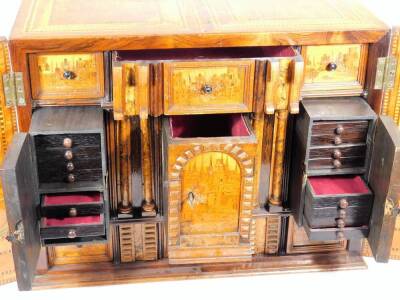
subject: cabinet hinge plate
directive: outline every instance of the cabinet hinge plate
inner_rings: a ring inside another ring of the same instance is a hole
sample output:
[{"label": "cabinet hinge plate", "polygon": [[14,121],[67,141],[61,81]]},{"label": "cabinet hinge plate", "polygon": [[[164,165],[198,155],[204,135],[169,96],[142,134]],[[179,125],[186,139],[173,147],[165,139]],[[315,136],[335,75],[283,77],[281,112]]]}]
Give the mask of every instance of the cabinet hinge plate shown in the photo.
[{"label": "cabinet hinge plate", "polygon": [[24,89],[23,76],[22,72],[17,72],[13,73],[9,73],[3,74],[3,79],[4,93],[7,107],[18,106],[25,106],[26,104]]},{"label": "cabinet hinge plate", "polygon": [[396,76],[397,62],[397,58],[393,56],[388,56],[390,57],[384,57],[378,58],[376,76],[374,89],[379,90],[390,90],[394,88]]}]

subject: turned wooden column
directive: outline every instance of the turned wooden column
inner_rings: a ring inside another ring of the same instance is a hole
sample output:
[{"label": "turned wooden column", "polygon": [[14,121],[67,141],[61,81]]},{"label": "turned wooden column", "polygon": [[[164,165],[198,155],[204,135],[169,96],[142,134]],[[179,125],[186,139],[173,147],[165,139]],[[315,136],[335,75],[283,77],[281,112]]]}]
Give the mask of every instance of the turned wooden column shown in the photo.
[{"label": "turned wooden column", "polygon": [[131,187],[130,183],[131,165],[130,166],[131,158],[131,123],[129,118],[125,118],[125,119],[119,122],[119,131],[118,135],[120,148],[119,149],[119,158],[120,180],[121,185],[120,192],[120,197],[121,202],[119,203],[118,212],[121,214],[132,214],[133,209],[131,195]]}]

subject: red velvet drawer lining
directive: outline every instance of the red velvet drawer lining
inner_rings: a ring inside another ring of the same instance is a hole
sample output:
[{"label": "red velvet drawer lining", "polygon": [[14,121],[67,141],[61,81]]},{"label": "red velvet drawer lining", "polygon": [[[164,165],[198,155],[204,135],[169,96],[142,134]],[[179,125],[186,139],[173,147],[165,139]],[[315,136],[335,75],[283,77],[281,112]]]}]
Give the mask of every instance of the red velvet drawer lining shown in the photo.
[{"label": "red velvet drawer lining", "polygon": [[251,134],[246,124],[243,116],[239,114],[230,114],[228,115],[205,115],[183,116],[171,116],[169,119],[172,137],[177,138],[213,137],[247,136]]},{"label": "red velvet drawer lining", "polygon": [[94,216],[74,217],[70,217],[61,219],[51,218],[44,218],[43,220],[43,224],[47,227],[56,227],[60,226],[77,225],[97,225],[102,223],[103,222],[102,217],[102,215],[96,215]]},{"label": "red velvet drawer lining", "polygon": [[370,191],[366,184],[360,176],[323,176],[319,177],[313,177],[307,178],[312,188],[315,195],[320,196],[324,195],[357,194],[369,194]]},{"label": "red velvet drawer lining", "polygon": [[43,199],[43,205],[45,206],[60,205],[64,205],[83,204],[98,203],[101,201],[101,197],[100,193],[96,192],[92,192],[94,193],[76,194],[63,194],[45,195]]}]

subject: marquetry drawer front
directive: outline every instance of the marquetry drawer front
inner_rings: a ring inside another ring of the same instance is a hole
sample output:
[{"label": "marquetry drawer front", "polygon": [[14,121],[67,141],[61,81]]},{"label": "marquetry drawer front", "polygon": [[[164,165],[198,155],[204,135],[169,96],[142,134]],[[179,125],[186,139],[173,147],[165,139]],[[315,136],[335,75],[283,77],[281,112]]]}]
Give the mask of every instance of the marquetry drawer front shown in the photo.
[{"label": "marquetry drawer front", "polygon": [[102,165],[101,142],[101,138],[100,134],[61,134],[59,135],[41,135],[35,136],[35,144],[37,160],[39,180],[40,183],[67,183],[72,184],[86,182],[102,182]]},{"label": "marquetry drawer front", "polygon": [[168,255],[170,263],[189,263],[218,261],[247,260],[251,258],[251,242],[254,231],[252,227],[252,211],[255,205],[254,190],[254,162],[256,147],[256,139],[246,118],[240,115],[207,115],[205,116],[175,116],[164,120],[165,147],[167,152],[167,162],[166,171],[168,183]]},{"label": "marquetry drawer front", "polygon": [[252,112],[252,107],[255,64],[253,60],[246,60],[226,61],[204,61],[164,63],[164,113],[167,115],[219,113]]},{"label": "marquetry drawer front", "polygon": [[352,228],[356,231],[362,228],[366,229],[368,226],[372,208],[373,200],[373,195],[364,180],[360,176],[352,175],[347,176],[330,176],[312,177],[308,178],[306,185],[305,200],[305,208],[304,213],[307,225],[312,230],[320,230],[322,234],[324,230],[330,231],[325,238],[332,237],[332,232],[336,232],[337,238],[344,238],[346,231],[349,232]]},{"label": "marquetry drawer front", "polygon": [[368,49],[367,45],[353,44],[349,45],[309,46],[303,48],[302,52],[305,62],[305,73],[303,95],[309,97],[341,95],[359,95],[362,93],[364,86]]},{"label": "marquetry drawer front", "polygon": [[90,101],[94,99],[104,97],[104,66],[102,53],[86,53],[84,54],[34,54],[29,56],[30,73],[31,77],[32,94],[33,100],[38,100],[71,103],[77,103],[72,99],[78,99]]},{"label": "marquetry drawer front", "polygon": [[105,224],[104,213],[99,215],[87,216],[81,217],[53,218],[47,218],[45,217],[41,218],[40,229],[40,235],[42,240],[62,240],[66,239],[72,241],[70,242],[75,242],[79,240],[79,238],[92,238],[106,235],[105,234]]},{"label": "marquetry drawer front", "polygon": [[104,212],[104,203],[102,194],[98,192],[83,192],[81,193],[51,194],[47,194],[42,196],[41,203],[41,215],[45,217],[56,218],[74,217],[81,216],[85,216],[96,215],[100,214]]}]

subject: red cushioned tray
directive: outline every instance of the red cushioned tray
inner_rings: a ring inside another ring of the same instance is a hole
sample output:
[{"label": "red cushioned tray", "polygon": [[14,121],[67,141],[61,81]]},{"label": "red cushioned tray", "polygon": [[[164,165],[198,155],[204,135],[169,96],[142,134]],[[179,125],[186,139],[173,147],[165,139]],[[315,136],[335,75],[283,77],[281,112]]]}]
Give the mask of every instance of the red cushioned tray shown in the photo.
[{"label": "red cushioned tray", "polygon": [[96,192],[92,192],[94,193],[74,194],[76,193],[70,194],[63,194],[45,195],[43,198],[43,206],[59,206],[63,205],[96,204],[101,203],[101,197],[100,193]]},{"label": "red cushioned tray", "polygon": [[309,177],[308,180],[313,191],[316,196],[334,195],[347,194],[369,194],[370,191],[367,185],[364,181],[360,176],[323,176],[319,177]]},{"label": "red cushioned tray", "polygon": [[103,223],[104,217],[103,215],[95,215],[95,216],[73,217],[69,217],[60,219],[54,218],[42,218],[42,227],[62,227],[67,226],[88,225],[98,225]]}]

